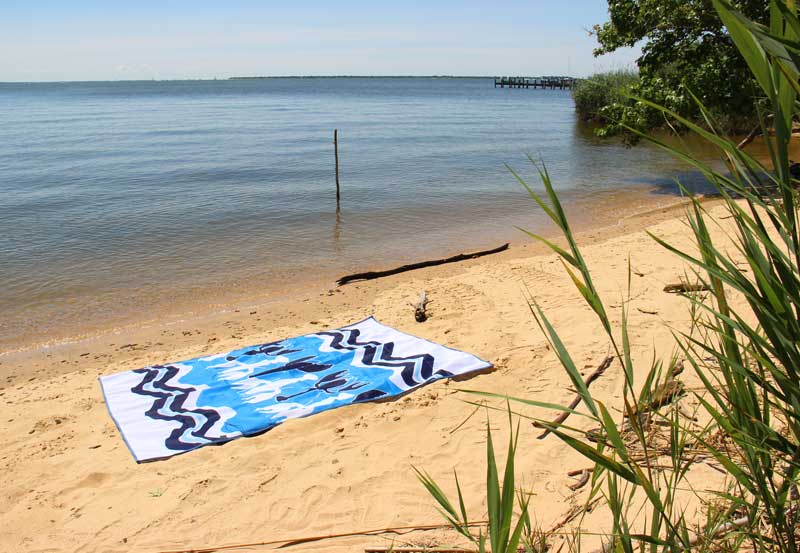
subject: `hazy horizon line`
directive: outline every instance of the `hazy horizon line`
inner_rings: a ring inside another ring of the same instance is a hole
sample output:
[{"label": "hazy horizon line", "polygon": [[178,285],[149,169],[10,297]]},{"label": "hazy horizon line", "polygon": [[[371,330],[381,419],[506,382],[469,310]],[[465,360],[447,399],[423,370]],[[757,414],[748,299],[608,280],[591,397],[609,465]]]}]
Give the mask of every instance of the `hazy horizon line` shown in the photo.
[{"label": "hazy horizon line", "polygon": [[541,78],[546,77],[569,78],[580,78],[565,75],[460,75],[435,74],[431,75],[302,75],[246,76],[184,78],[118,79],[66,80],[40,81],[6,81],[0,80],[0,84],[59,84],[82,83],[129,82],[166,82],[252,80],[283,79],[323,79],[328,78],[351,79],[492,79],[504,77],[525,78]]}]

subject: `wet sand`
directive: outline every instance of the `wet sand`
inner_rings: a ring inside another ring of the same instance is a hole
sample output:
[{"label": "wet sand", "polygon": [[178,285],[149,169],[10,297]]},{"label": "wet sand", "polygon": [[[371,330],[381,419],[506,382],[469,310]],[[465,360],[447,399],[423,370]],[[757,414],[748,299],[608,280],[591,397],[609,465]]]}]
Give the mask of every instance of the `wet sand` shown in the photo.
[{"label": "wet sand", "polygon": [[[11,376],[4,359],[19,352],[37,352],[41,350],[53,355],[76,343],[95,343],[106,335],[133,335],[144,329],[164,327],[164,336],[173,336],[172,330],[193,331],[189,326],[210,324],[209,329],[240,319],[242,324],[262,323],[270,328],[285,321],[302,322],[304,303],[316,304],[330,293],[337,278],[345,274],[392,267],[423,260],[450,256],[460,252],[488,249],[509,241],[518,255],[528,255],[530,239],[514,226],[549,236],[555,229],[520,186],[521,208],[512,216],[503,218],[497,214],[490,220],[484,207],[477,213],[464,213],[464,221],[479,220],[480,236],[473,230],[453,233],[443,242],[432,236],[404,252],[388,251],[376,246],[376,254],[355,262],[344,260],[334,263],[323,263],[312,268],[299,266],[292,271],[263,266],[258,277],[244,277],[233,272],[224,278],[230,282],[224,287],[202,285],[203,276],[199,275],[179,293],[170,290],[131,288],[122,302],[102,294],[83,305],[74,301],[47,303],[31,310],[14,308],[0,324],[0,383]],[[606,232],[619,232],[618,227],[628,219],[656,212],[682,201],[674,192],[642,185],[633,187],[564,199],[574,229],[579,232],[602,229]],[[119,343],[113,339],[104,341],[107,348],[131,344],[131,339]],[[258,310],[258,317],[241,319],[240,313]],[[210,265],[209,272],[227,271],[232,269]],[[164,341],[156,337],[146,340],[150,347]],[[344,227],[347,223],[347,213],[342,213]],[[145,347],[137,338],[137,348]],[[165,281],[172,277],[166,272]]]}]

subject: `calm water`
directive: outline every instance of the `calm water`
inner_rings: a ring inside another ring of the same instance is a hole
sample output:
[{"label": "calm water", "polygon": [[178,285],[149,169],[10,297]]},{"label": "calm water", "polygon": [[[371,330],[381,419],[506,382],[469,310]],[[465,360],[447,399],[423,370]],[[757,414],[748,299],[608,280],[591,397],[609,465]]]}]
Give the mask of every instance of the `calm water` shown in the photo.
[{"label": "calm water", "polygon": [[[589,130],[577,125],[569,92],[496,89],[485,79],[319,79],[241,81],[0,84],[0,350],[98,325],[111,324],[202,299],[218,299],[352,270],[391,266],[397,262],[486,246],[515,235],[514,224],[538,229],[543,220],[504,165],[512,165],[534,184],[537,179],[524,154],[545,159],[553,179],[578,217],[621,216],[613,208],[621,192],[655,198],[668,187],[644,193],[641,184],[662,184],[680,168],[669,158],[648,148],[628,148],[594,139]],[[338,217],[335,209],[332,130],[339,128],[343,202]]]}]

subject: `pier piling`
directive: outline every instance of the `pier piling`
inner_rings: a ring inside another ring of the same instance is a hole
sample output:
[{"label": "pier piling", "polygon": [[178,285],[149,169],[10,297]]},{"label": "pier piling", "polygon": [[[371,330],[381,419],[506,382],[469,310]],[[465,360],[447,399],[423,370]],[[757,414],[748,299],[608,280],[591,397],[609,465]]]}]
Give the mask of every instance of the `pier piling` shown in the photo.
[{"label": "pier piling", "polygon": [[507,88],[538,88],[556,90],[571,89],[577,79],[571,77],[561,76],[545,76],[543,77],[496,77],[494,80],[494,87]]}]

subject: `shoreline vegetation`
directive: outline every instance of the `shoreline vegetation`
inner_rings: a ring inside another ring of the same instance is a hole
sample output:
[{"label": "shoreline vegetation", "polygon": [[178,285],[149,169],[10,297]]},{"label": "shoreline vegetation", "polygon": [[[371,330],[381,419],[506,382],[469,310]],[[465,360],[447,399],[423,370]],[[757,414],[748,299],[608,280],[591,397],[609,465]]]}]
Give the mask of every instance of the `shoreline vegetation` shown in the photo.
[{"label": "shoreline vegetation", "polygon": [[[680,120],[703,124],[711,117],[718,132],[746,135],[761,126],[760,115],[770,110],[750,65],[717,12],[714,2],[686,2],[682,0],[666,0],[658,3],[609,2],[609,21],[593,26],[590,32],[599,42],[593,55],[601,56],[623,48],[639,45],[641,51],[634,70],[621,69],[598,73],[584,80],[584,86],[575,99],[582,117],[595,119],[601,123],[596,132],[601,137],[618,136],[631,146],[641,139],[641,134],[661,129],[680,134],[686,133],[691,128]],[[732,0],[731,5],[742,17],[762,27],[769,26],[775,12],[774,2],[741,0]],[[667,108],[669,114],[655,108],[653,104]]]},{"label": "shoreline vegetation", "polygon": [[640,77],[638,72],[632,69],[619,69],[595,74],[577,82],[572,89],[572,94],[575,105],[576,113],[580,120],[598,124],[603,123],[607,124],[611,122],[604,114],[604,109],[608,109],[614,104],[625,100],[625,92],[640,82]]},{"label": "shoreline vegetation", "polygon": [[[687,134],[687,127],[674,118],[670,118],[641,102],[640,98],[660,104],[665,102],[663,97],[664,91],[655,94],[647,92],[648,81],[636,69],[617,69],[594,74],[576,81],[571,90],[577,116],[582,121],[595,126],[595,134],[602,138],[617,137],[630,146],[640,142],[642,132],[656,132],[676,134]],[[757,109],[763,109],[752,104],[732,113],[717,105],[708,113],[719,125],[719,131],[731,136],[735,135],[744,136],[756,132],[759,128]],[[674,114],[678,116],[686,116],[692,123],[703,123],[703,113],[684,107]],[[695,91],[684,86],[681,91],[683,104],[687,104]],[[674,95],[669,99],[676,102]]]}]

